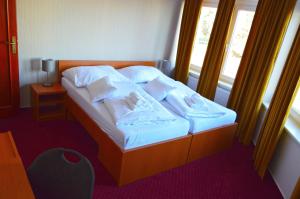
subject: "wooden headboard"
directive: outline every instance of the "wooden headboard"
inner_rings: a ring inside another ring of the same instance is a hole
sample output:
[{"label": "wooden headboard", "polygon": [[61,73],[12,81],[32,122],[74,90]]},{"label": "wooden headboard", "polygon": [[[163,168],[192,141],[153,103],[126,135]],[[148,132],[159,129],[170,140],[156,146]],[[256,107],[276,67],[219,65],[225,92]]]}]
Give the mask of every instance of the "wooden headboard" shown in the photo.
[{"label": "wooden headboard", "polygon": [[59,60],[58,63],[58,80],[60,83],[61,79],[61,75],[64,70],[74,67],[81,66],[91,66],[108,65],[112,66],[117,69],[135,65],[154,66],[156,66],[156,62],[152,61],[113,61],[93,60]]}]

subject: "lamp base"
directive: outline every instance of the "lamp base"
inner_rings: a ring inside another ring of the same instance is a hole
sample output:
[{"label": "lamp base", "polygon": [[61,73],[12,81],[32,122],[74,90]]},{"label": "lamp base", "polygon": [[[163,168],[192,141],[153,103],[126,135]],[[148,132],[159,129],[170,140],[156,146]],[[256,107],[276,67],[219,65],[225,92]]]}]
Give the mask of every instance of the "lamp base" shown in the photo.
[{"label": "lamp base", "polygon": [[53,83],[47,82],[46,82],[42,84],[44,87],[52,87],[53,85]]}]

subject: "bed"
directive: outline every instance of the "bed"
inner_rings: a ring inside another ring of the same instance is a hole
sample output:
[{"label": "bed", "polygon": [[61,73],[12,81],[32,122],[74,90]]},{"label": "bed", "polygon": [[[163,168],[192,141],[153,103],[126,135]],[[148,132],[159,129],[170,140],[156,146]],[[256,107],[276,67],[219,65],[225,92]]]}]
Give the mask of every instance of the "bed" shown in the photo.
[{"label": "bed", "polygon": [[[176,117],[177,121],[172,125],[162,124],[150,129],[141,136],[133,133],[133,137],[128,136],[124,130],[117,129],[111,124],[111,120],[106,111],[102,106],[91,106],[87,99],[87,92],[83,89],[77,89],[69,82],[61,76],[62,72],[70,68],[78,66],[87,66],[110,65],[116,68],[121,68],[133,65],[141,65],[154,66],[156,62],[122,61],[74,61],[62,60],[58,62],[59,79],[67,91],[67,99],[66,104],[68,115],[70,115],[80,122],[98,145],[99,150],[98,157],[100,161],[116,181],[119,186],[127,184],[142,178],[156,174],[185,164],[189,154],[192,138],[191,134],[187,134],[189,125],[187,121],[177,116]],[[159,132],[154,138],[147,135]]]},{"label": "bed", "polygon": [[[234,138],[234,135],[237,127],[237,123],[235,123],[236,117],[237,116],[235,112],[218,104],[214,102],[204,98],[206,104],[212,107],[214,107],[220,110],[224,113],[222,116],[210,118],[192,117],[184,118],[189,120],[190,126],[189,132],[192,136],[192,141],[188,158],[188,162],[199,159],[206,156],[222,151],[230,147]],[[168,84],[178,88],[182,92],[186,93],[187,95],[191,95],[195,93],[194,91],[185,85],[170,78],[163,74],[164,73],[159,72],[159,76]],[[171,112],[180,115],[176,109],[166,100],[163,100],[159,102]],[[147,83],[137,83],[141,88],[145,88]],[[126,74],[122,73],[126,76]]]},{"label": "bed", "polygon": [[[190,133],[192,137],[191,145],[187,161],[189,162],[200,159],[207,156],[223,151],[229,148],[232,144],[237,127],[237,123],[235,122],[236,118],[236,113],[229,109],[225,108],[221,106],[216,103],[213,104],[223,110],[226,113],[222,116],[217,118],[192,118],[194,117],[189,118],[190,126]],[[171,106],[165,101],[161,102],[167,109],[175,112]],[[214,102],[207,100],[208,105]]]},{"label": "bed", "polygon": [[121,126],[117,127],[114,123],[112,118],[109,112],[103,103],[98,102],[96,103],[91,103],[89,94],[87,89],[83,88],[77,88],[71,81],[64,77],[63,76],[61,83],[63,87],[67,90],[68,95],[72,98],[74,102],[80,106],[101,129],[101,130],[105,132],[114,143],[124,150],[134,149],[134,148],[156,143],[159,142],[176,138],[186,136],[189,130],[189,122],[176,114],[172,114],[177,118],[173,121],[161,121],[154,124],[151,123],[147,124],[142,124],[131,126]]}]

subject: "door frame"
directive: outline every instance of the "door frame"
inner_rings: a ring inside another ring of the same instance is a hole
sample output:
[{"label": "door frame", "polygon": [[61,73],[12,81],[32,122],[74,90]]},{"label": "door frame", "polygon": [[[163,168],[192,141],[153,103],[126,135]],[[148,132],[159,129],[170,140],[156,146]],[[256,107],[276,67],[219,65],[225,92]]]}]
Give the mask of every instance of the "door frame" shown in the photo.
[{"label": "door frame", "polygon": [[6,4],[7,18],[8,41],[12,41],[12,39],[13,35],[16,39],[16,53],[12,53],[12,45],[9,45],[9,56],[8,58],[10,70],[10,84],[11,102],[8,106],[2,107],[0,107],[0,117],[6,117],[15,114],[19,108],[20,101],[19,84],[19,71],[18,50],[18,44],[17,23],[16,4],[16,0],[4,0]]}]

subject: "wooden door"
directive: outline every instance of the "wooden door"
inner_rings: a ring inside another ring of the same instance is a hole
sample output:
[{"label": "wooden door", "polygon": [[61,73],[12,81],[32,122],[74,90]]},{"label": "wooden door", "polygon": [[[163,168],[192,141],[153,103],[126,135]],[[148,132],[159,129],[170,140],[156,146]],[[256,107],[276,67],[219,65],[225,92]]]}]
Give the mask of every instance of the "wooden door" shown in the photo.
[{"label": "wooden door", "polygon": [[15,113],[19,106],[19,83],[18,58],[17,35],[16,10],[16,4],[15,0],[0,0],[0,117],[5,117]]}]

